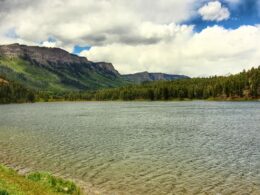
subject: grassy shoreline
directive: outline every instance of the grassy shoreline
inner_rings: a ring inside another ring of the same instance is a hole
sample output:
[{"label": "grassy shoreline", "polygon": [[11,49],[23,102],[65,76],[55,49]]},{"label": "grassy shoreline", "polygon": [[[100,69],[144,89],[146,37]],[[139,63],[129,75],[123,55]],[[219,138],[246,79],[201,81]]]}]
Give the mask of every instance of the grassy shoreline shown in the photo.
[{"label": "grassy shoreline", "polygon": [[35,172],[29,173],[25,175],[18,174],[18,172],[6,166],[0,164],[0,195],[41,195],[83,195],[80,189],[74,182],[57,177],[54,176],[48,173],[42,172]]}]

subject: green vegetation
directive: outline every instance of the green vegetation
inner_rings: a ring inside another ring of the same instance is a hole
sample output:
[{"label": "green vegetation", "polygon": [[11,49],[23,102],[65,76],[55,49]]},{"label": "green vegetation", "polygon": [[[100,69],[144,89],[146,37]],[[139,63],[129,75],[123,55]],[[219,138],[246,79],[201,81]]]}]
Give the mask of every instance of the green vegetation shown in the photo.
[{"label": "green vegetation", "polygon": [[17,174],[17,172],[4,166],[0,165],[0,195],[63,195],[81,195],[80,190],[74,183],[70,181],[66,181],[60,178],[58,178],[46,173],[32,173],[26,176],[22,176]]},{"label": "green vegetation", "polygon": [[190,100],[197,99],[220,100],[245,100],[258,99],[260,96],[260,67],[256,68],[253,68],[247,72],[245,71],[235,75],[225,76],[216,76],[208,78],[200,78],[186,79],[171,81],[161,81],[144,83],[140,85],[133,85],[112,89],[107,89],[84,93],[84,92],[75,93],[55,94],[51,96],[51,99],[64,100],[95,100],[99,101],[114,100],[124,100],[128,101],[135,100],[149,100],[153,101],[160,100]]},{"label": "green vegetation", "polygon": [[30,63],[24,60],[17,58],[12,58],[12,59],[0,57],[0,75],[4,76],[5,77],[9,80],[15,81],[20,84],[26,87],[33,89],[43,89],[58,90],[63,89],[62,86],[57,85],[59,81],[57,77],[57,76],[40,67],[31,65]]},{"label": "green vegetation", "polygon": [[68,194],[80,194],[80,192],[76,185],[72,182],[70,181],[66,181],[60,178],[57,178],[47,173],[43,173],[37,172],[36,173],[32,173],[27,176],[27,178],[33,181],[38,182],[44,185],[45,186],[47,186],[52,189],[56,192],[60,192]]},{"label": "green vegetation", "polygon": [[258,99],[260,96],[260,67],[258,67],[235,75],[225,76],[217,76],[206,78],[201,78],[183,79],[172,81],[162,81],[148,82],[138,85],[129,85],[124,87],[104,89],[96,91],[57,91],[48,92],[44,91],[40,91],[34,92],[12,82],[6,83],[0,81],[0,103],[17,102],[33,102],[34,100],[39,101],[82,101],[80,100],[97,101],[124,100],[124,101],[139,100],[149,100],[153,101],[164,100],[191,100],[196,99],[219,100],[247,100]]},{"label": "green vegetation", "polygon": [[26,88],[25,87],[21,85],[16,83],[17,82],[8,81],[3,77],[0,76],[0,102],[1,104],[6,103],[19,103],[30,102],[34,102],[35,100],[35,92]]},{"label": "green vegetation", "polygon": [[54,92],[67,91],[96,90],[103,88],[116,87],[125,85],[131,83],[124,79],[119,75],[114,75],[101,69],[92,68],[90,64],[75,64],[71,65],[65,64],[61,64],[60,66],[49,64],[39,64],[26,59],[2,57],[0,55],[0,74],[9,80],[15,81],[20,84],[30,89],[49,92],[48,91]]},{"label": "green vegetation", "polygon": [[5,190],[0,190],[0,195],[9,195],[9,193]]},{"label": "green vegetation", "polygon": [[[227,76],[217,76],[206,78],[194,78],[190,79],[182,75],[170,75],[158,73],[150,73],[146,72],[130,75],[120,75],[114,68],[112,64],[101,62],[96,63],[89,61],[85,58],[71,54],[61,49],[55,48],[34,47],[15,44],[0,47],[0,103],[26,102],[43,101],[53,101],[100,100],[124,100],[128,101],[135,100],[189,100],[198,99],[221,100],[247,100],[259,98],[260,94],[259,79],[260,79],[259,68],[253,68],[248,71],[244,71],[239,74]],[[139,84],[138,83],[143,81],[151,81]],[[168,81],[177,78],[180,80]],[[167,81],[154,81],[162,79]]]}]

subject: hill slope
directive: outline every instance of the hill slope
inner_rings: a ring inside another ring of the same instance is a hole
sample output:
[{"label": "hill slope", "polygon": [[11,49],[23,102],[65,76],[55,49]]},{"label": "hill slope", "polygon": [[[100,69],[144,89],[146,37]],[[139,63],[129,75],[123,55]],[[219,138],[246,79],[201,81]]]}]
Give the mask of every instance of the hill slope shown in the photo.
[{"label": "hill slope", "polygon": [[12,44],[10,45],[4,45],[0,46],[0,75],[4,76],[7,80],[11,80],[23,85],[28,88],[43,91],[78,91],[102,89],[103,88],[118,87],[134,83],[141,83],[145,81],[164,80],[174,80],[180,78],[186,78],[185,76],[161,74],[162,73],[139,73],[131,75],[120,75],[117,70],[116,71],[111,63],[99,62],[91,62],[86,58],[75,55],[58,48],[51,48],[32,46],[28,46],[16,44]]},{"label": "hill slope", "polygon": [[148,81],[156,81],[160,80],[169,81],[173,80],[189,78],[188,76],[180,75],[175,75],[160,73],[153,73],[145,72],[141,72],[139,73],[123,75],[125,78],[135,83],[142,83]]},{"label": "hill slope", "polygon": [[103,62],[95,63],[87,60],[87,58],[77,56],[69,53],[61,49],[55,48],[50,48],[14,44],[8,45],[0,46],[0,75],[4,75],[9,80],[14,80],[25,86],[33,89],[58,91],[65,90],[93,90],[101,88],[120,86],[124,85],[128,83],[114,68],[112,64]]},{"label": "hill slope", "polygon": [[162,100],[185,99],[204,99],[227,100],[241,100],[260,99],[260,66],[257,68],[253,68],[250,70],[242,72],[238,74],[227,76],[217,76],[206,78],[198,78],[186,79],[171,81],[157,81],[148,83],[144,83],[140,85],[133,85],[112,89],[108,89],[100,90],[90,96],[86,96],[86,98],[97,100]]},{"label": "hill slope", "polygon": [[4,78],[0,76],[0,104],[7,103],[15,103],[30,102],[34,102],[36,97],[35,96],[35,92],[32,90],[26,88],[22,85],[19,84],[12,81],[9,81]]}]

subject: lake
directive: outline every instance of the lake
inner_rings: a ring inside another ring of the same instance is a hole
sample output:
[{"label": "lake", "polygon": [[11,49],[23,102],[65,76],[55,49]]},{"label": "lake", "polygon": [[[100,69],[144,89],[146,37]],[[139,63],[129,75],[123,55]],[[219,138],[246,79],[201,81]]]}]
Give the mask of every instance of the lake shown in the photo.
[{"label": "lake", "polygon": [[0,105],[0,163],[8,164],[19,169],[40,170],[48,171],[54,174],[74,179],[89,189],[91,194],[99,193],[108,195],[127,194],[141,195],[178,194],[260,194],[260,102],[223,102],[194,101],[190,102],[70,102]]}]

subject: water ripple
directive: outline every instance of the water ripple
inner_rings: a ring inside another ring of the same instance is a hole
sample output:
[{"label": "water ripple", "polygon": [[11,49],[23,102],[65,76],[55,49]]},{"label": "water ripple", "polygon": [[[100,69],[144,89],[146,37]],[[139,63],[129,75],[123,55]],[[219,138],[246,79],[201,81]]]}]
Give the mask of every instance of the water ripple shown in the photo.
[{"label": "water ripple", "polygon": [[64,177],[73,178],[90,190],[90,194],[98,193],[115,195],[120,194],[145,194],[149,195],[168,194],[260,194],[260,102],[203,102],[147,102],[69,103],[44,103],[0,106],[1,113],[0,118],[0,163],[7,163],[19,169],[30,170],[45,170]]}]

